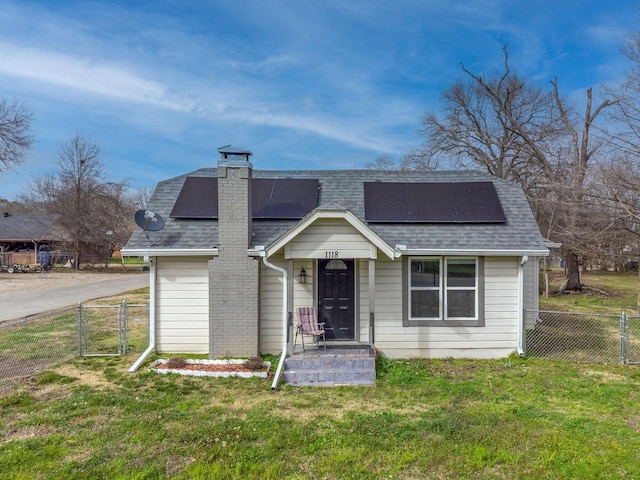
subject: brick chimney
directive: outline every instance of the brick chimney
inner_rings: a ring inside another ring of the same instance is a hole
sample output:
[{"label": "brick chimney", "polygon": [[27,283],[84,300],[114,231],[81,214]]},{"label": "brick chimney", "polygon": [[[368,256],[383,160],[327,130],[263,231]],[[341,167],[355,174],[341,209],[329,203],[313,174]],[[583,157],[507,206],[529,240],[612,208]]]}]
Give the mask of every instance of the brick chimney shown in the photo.
[{"label": "brick chimney", "polygon": [[209,356],[216,359],[223,356],[250,357],[259,354],[258,290],[259,286],[259,263],[256,259],[249,257],[247,251],[250,246],[252,217],[251,191],[252,165],[249,159],[251,152],[237,147],[227,146],[218,149],[221,155],[217,167],[218,187],[218,248],[219,256],[209,262]]},{"label": "brick chimney", "polygon": [[225,250],[225,256],[238,255],[245,258],[251,238],[252,209],[251,194],[252,165],[249,159],[252,152],[237,147],[228,146],[217,149],[222,155],[218,162],[217,175],[218,179],[219,235],[219,249]]}]

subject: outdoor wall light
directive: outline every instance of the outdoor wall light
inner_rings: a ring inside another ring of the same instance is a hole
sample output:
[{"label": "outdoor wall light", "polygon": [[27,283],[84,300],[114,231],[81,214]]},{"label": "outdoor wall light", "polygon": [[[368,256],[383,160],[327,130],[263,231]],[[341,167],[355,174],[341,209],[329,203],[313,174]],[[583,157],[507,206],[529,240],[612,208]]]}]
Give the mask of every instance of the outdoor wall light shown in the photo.
[{"label": "outdoor wall light", "polygon": [[299,282],[303,284],[306,284],[307,274],[305,270],[304,267],[302,267],[299,274]]}]

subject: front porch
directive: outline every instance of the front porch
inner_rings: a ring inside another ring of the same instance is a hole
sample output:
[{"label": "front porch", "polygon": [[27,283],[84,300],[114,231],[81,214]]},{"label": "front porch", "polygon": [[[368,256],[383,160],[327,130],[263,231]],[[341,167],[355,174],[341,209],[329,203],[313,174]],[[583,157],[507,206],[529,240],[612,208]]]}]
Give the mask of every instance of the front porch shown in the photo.
[{"label": "front porch", "polygon": [[376,378],[375,364],[376,352],[374,347],[367,344],[328,342],[327,349],[314,347],[308,348],[303,352],[299,346],[294,353],[285,360],[285,367],[283,375],[283,383],[295,386],[332,386],[349,385],[374,386]]}]

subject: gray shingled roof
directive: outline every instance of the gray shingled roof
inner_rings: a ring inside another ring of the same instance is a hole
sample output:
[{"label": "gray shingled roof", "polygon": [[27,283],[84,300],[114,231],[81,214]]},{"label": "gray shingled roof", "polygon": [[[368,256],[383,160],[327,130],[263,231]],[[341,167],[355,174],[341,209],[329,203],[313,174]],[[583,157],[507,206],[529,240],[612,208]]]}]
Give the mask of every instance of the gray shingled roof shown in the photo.
[{"label": "gray shingled roof", "polygon": [[[465,182],[492,181],[502,204],[507,222],[494,224],[391,224],[369,223],[368,227],[391,246],[404,245],[409,249],[441,249],[519,251],[545,251],[546,247],[526,199],[520,187],[512,183],[475,171],[404,172],[396,171],[355,170],[307,171],[267,171],[253,170],[253,178],[311,178],[319,180],[320,186],[318,208],[346,208],[366,224],[364,213],[364,182],[382,181],[389,182]],[[144,249],[148,248],[175,249],[204,248],[216,247],[218,242],[217,220],[170,219],[170,213],[187,176],[216,176],[217,168],[206,168],[161,182],[157,186],[147,207],[162,216],[166,221],[166,227],[160,232],[148,232],[151,244],[140,228],[135,231],[125,249]],[[289,220],[254,220],[252,245],[268,246],[297,222]]]},{"label": "gray shingled roof", "polygon": [[0,242],[17,242],[40,241],[58,241],[63,239],[62,235],[56,231],[55,225],[59,216],[55,215],[10,215],[6,216],[2,215],[0,218]]}]

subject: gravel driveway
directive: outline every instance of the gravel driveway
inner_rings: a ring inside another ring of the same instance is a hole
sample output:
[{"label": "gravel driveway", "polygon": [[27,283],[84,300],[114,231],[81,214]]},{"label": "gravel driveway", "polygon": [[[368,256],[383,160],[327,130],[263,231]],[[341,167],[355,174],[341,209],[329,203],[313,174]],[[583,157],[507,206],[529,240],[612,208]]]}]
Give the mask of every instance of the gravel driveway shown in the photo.
[{"label": "gravel driveway", "polygon": [[39,273],[0,273],[0,322],[19,318],[69,306],[75,305],[81,302],[114,295],[126,291],[145,287],[149,285],[149,272],[131,273],[115,273],[107,272],[103,273],[55,271]]}]

